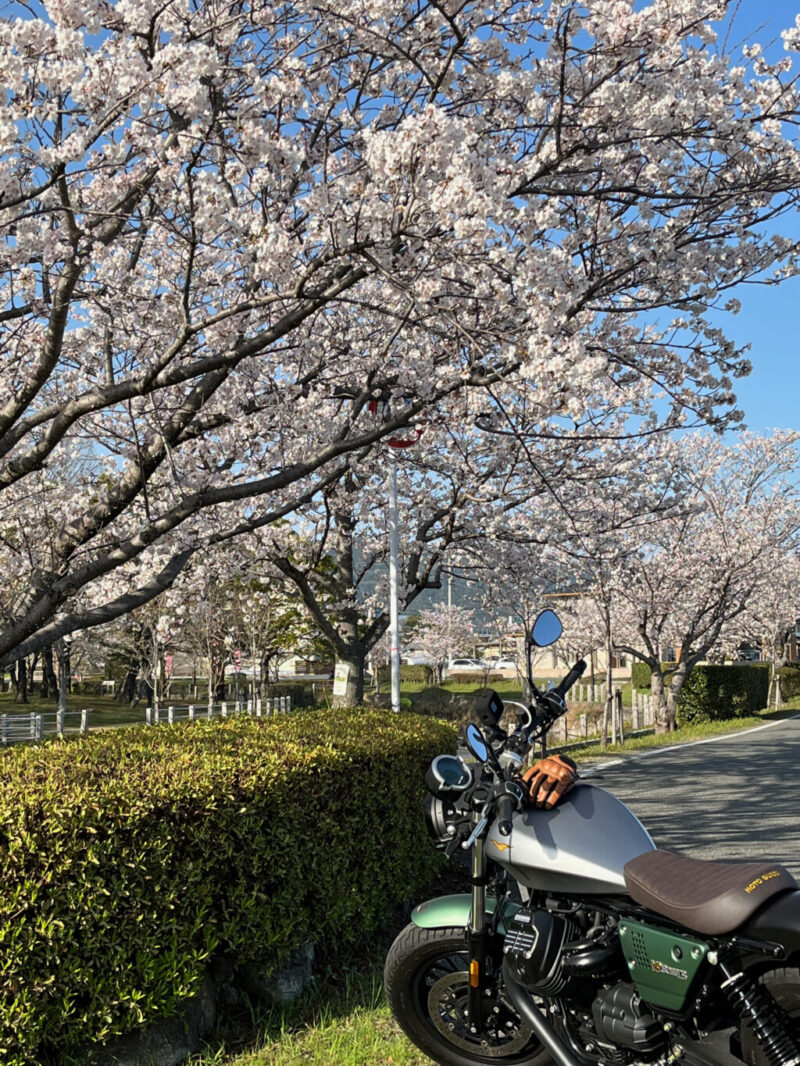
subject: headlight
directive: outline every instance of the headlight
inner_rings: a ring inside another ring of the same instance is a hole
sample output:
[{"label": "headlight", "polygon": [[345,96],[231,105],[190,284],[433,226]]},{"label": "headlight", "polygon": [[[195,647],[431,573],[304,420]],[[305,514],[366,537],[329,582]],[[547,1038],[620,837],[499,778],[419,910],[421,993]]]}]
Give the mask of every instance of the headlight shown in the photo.
[{"label": "headlight", "polygon": [[452,803],[439,797],[430,795],[426,799],[425,807],[426,823],[430,835],[437,847],[444,848],[452,838],[455,831],[453,823],[456,813]]}]

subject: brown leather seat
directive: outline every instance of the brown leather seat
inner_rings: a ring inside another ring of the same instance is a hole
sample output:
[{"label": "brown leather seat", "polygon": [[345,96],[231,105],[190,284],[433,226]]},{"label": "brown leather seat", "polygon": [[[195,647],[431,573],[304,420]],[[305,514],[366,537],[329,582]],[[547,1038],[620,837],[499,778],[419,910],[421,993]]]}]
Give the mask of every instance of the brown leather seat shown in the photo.
[{"label": "brown leather seat", "polygon": [[761,862],[739,863],[723,863],[685,858],[668,851],[652,850],[637,857],[625,864],[624,873],[628,892],[636,902],[697,932],[712,935],[731,932],[743,923],[770,897],[797,886],[793,877],[780,865]]}]

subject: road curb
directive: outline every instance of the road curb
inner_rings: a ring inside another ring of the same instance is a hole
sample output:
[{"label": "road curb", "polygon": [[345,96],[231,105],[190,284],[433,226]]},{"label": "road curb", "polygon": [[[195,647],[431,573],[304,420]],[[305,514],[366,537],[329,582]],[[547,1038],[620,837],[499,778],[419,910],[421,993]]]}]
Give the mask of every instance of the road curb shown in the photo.
[{"label": "road curb", "polygon": [[780,725],[788,721],[800,719],[800,713],[782,719],[718,736],[666,745],[638,753],[613,759],[603,763],[597,764],[580,773],[582,778],[592,776],[607,769],[621,765],[625,765],[659,755],[675,753],[691,747],[733,739]]}]

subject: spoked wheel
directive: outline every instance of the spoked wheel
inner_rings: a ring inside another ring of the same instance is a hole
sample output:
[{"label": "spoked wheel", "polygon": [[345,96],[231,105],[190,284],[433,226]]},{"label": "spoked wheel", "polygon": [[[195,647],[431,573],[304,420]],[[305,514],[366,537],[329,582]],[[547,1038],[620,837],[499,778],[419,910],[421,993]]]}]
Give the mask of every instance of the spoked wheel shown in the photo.
[{"label": "spoked wheel", "polygon": [[[790,1039],[796,1049],[800,1052],[800,970],[793,968],[779,968],[762,974],[759,982],[767,991],[783,1012],[781,1018]],[[771,1062],[764,1048],[756,1035],[750,1022],[743,1022],[740,1029],[742,1059],[751,1066],[771,1066]]]},{"label": "spoked wheel", "polygon": [[417,1047],[443,1066],[472,1066],[476,1064],[513,1064],[525,1062],[529,1066],[541,1066],[550,1061],[528,1024],[519,1018],[505,992],[500,973],[496,974],[485,996],[483,1024],[479,1030],[470,1023],[468,1010],[469,964],[464,928],[423,929],[411,924],[397,937],[388,954],[384,976],[387,999],[398,1024]]}]

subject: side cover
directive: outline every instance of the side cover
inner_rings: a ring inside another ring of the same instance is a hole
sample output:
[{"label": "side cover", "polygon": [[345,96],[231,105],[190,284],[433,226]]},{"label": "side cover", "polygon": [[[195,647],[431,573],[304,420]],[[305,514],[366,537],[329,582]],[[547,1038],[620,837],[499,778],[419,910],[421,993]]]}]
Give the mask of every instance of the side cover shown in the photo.
[{"label": "side cover", "polygon": [[581,781],[566,798],[551,812],[530,807],[514,816],[512,833],[507,837],[500,836],[496,824],[487,837],[487,856],[507,869],[514,878],[528,888],[561,893],[604,894],[626,892],[623,868],[629,860],[656,847],[650,835],[635,815],[618,799],[604,790]]}]

